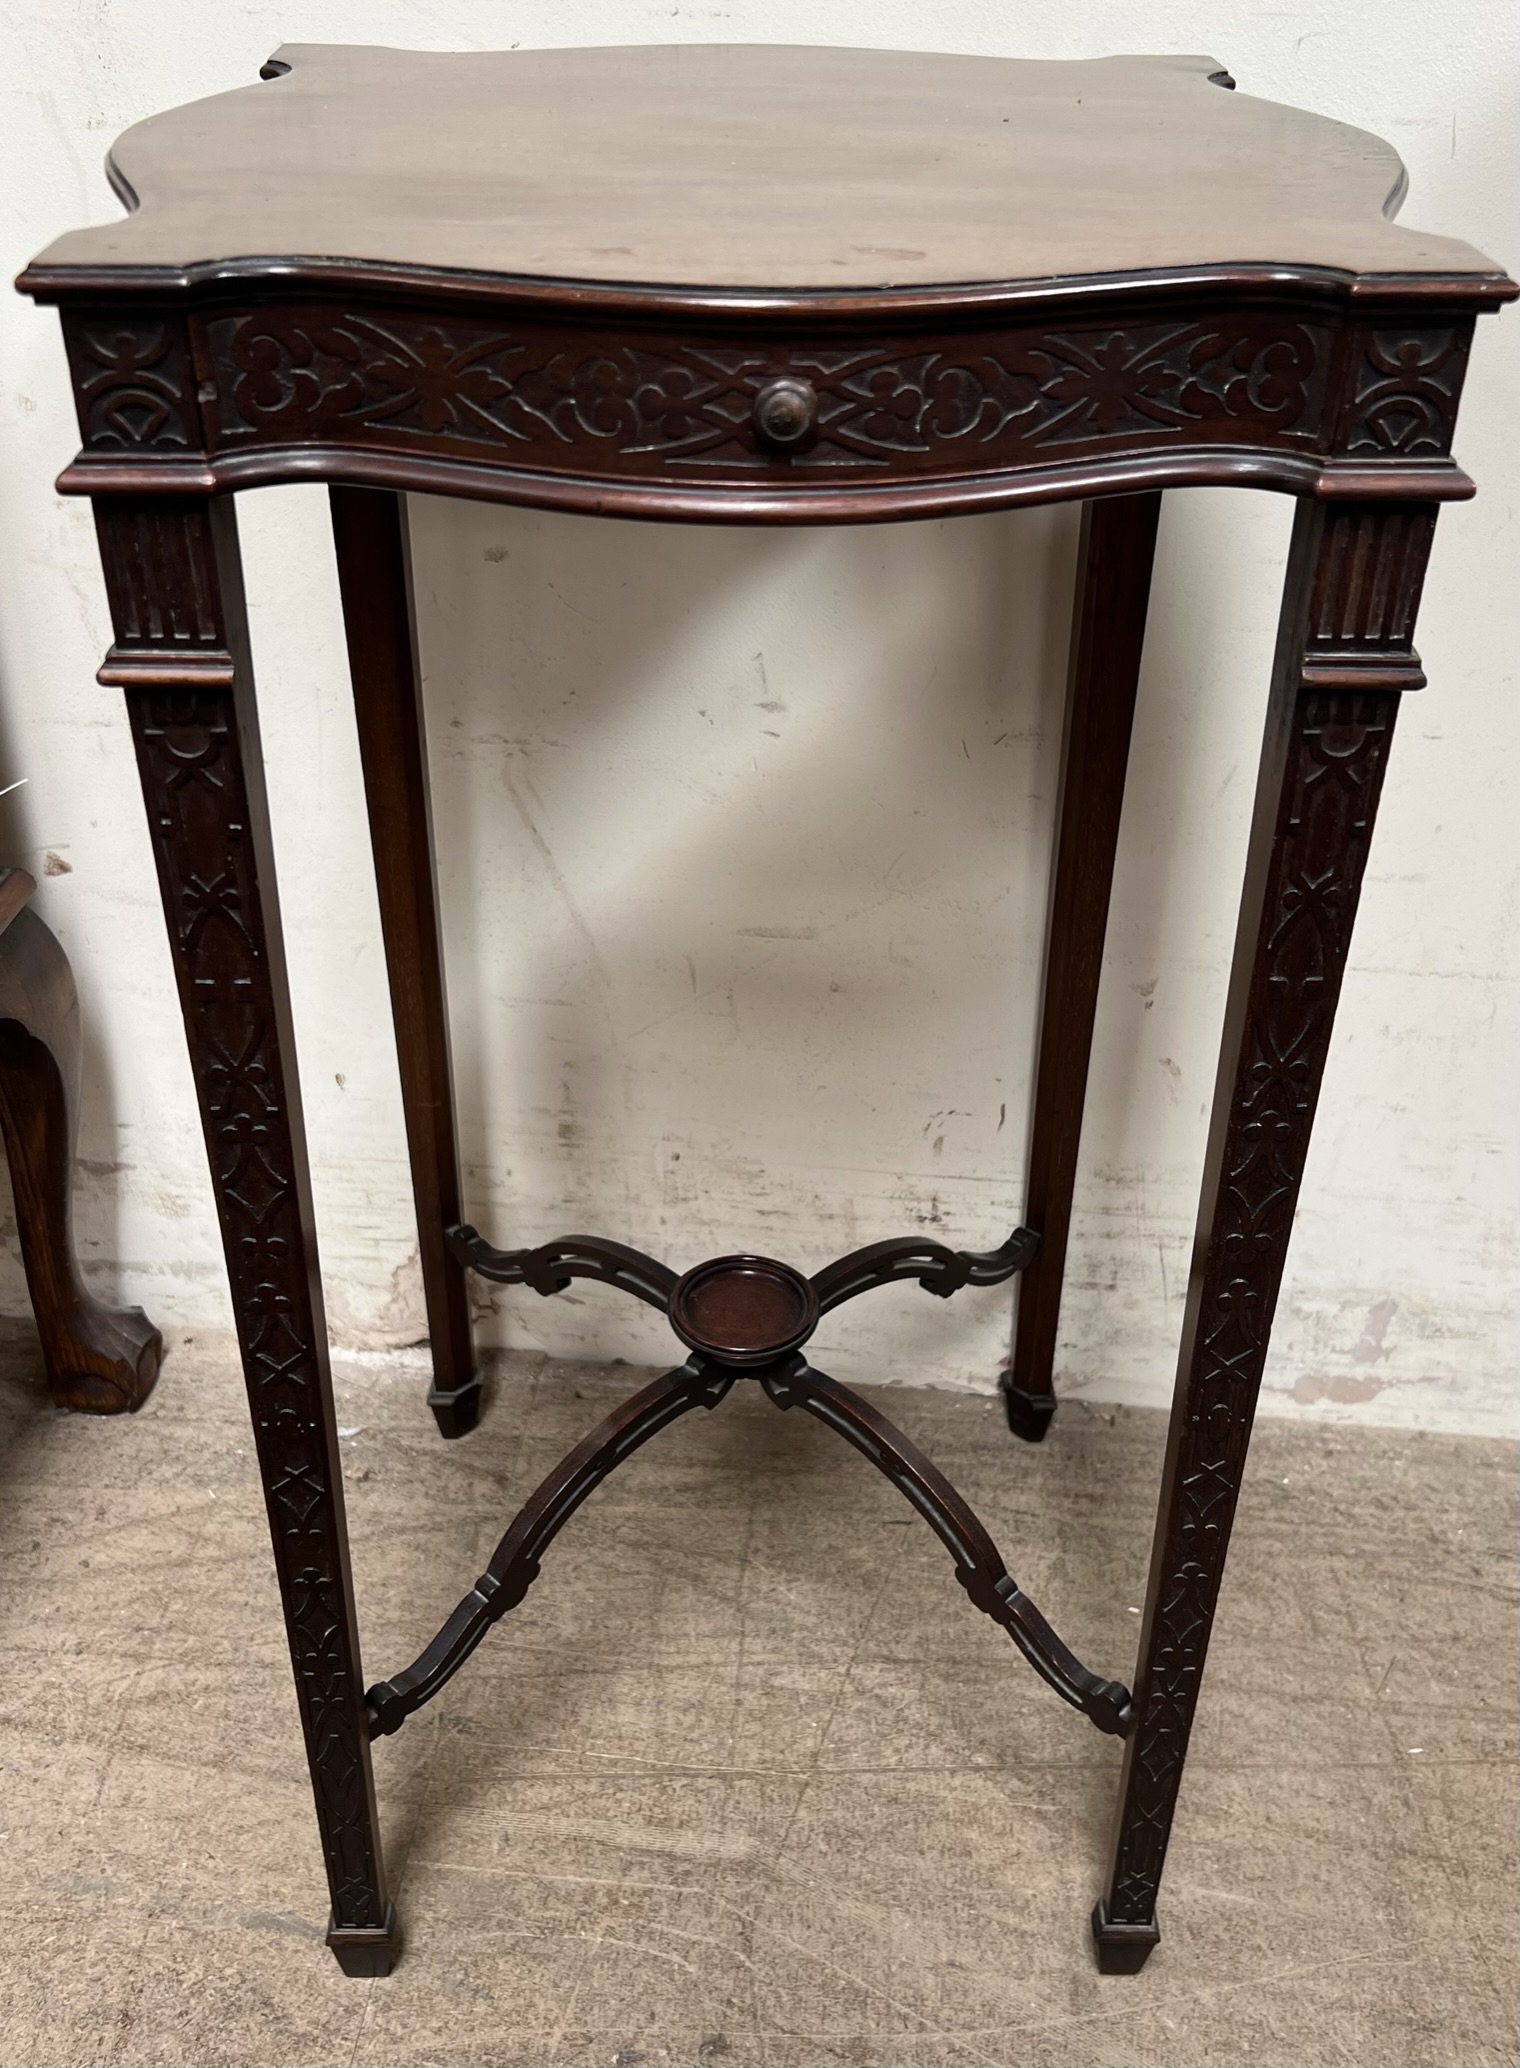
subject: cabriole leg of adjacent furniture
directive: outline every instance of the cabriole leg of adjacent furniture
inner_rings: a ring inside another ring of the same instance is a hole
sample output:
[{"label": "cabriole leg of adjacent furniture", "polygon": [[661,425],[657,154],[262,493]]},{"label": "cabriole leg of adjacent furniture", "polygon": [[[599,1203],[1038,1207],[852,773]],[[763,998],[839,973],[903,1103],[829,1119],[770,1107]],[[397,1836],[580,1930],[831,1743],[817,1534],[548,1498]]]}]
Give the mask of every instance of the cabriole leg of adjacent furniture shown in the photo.
[{"label": "cabriole leg of adjacent furniture", "polygon": [[1000,1382],[1011,1430],[1030,1442],[1042,1439],[1056,1410],[1052,1374],[1081,1125],[1161,500],[1159,492],[1106,498],[1084,505],[1071,646],[1031,1137],[1023,1221],[1041,1236],[1039,1253],[1018,1282],[1013,1360]]},{"label": "cabriole leg of adjacent furniture", "polygon": [[[0,1112],[22,1252],[52,1400],[59,1406],[101,1414],[135,1410],[152,1390],[159,1368],[163,1339],[141,1309],[111,1309],[86,1291],[79,1276],[72,1235],[72,1203],[80,1062],[80,1031],[77,994],[66,954],[48,926],[31,909],[20,909],[0,931]],[[8,886],[33,887],[24,871],[5,871]]]},{"label": "cabriole leg of adjacent furniture", "polygon": [[96,519],[116,638],[100,678],[125,689],[214,1185],[332,1904],[328,1943],[348,1974],[386,1973],[398,1945],[379,1844],[313,1215],[232,501],[168,494],[156,499],[96,498]]},{"label": "cabriole leg of adjacent furniture", "polygon": [[1156,1900],[1309,1139],[1400,694],[1424,682],[1410,641],[1436,513],[1431,505],[1302,505],[1295,525],[1229,996],[1136,1678],[1133,1733],[1127,1745],[1109,1883],[1092,1916],[1098,1961],[1104,1972],[1135,1972],[1157,1941]]},{"label": "cabriole leg of adjacent furniture", "polygon": [[463,1220],[450,1052],[432,843],[430,794],[404,497],[389,491],[333,486],[330,499],[401,1079],[433,1369],[430,1403],[445,1437],[463,1435],[479,1421],[480,1380],[473,1353],[466,1275],[445,1248],[445,1232]]}]

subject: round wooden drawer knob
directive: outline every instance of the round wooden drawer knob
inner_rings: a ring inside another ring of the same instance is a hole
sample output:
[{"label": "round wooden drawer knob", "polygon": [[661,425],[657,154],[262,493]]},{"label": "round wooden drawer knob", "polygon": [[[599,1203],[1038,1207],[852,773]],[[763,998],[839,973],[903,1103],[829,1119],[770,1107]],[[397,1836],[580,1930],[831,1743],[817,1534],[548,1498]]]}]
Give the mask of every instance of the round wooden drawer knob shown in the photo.
[{"label": "round wooden drawer knob", "polygon": [[752,413],[756,433],[762,443],[778,451],[794,450],[809,439],[815,428],[817,416],[817,398],[811,383],[801,378],[782,376],[767,382],[755,396]]}]

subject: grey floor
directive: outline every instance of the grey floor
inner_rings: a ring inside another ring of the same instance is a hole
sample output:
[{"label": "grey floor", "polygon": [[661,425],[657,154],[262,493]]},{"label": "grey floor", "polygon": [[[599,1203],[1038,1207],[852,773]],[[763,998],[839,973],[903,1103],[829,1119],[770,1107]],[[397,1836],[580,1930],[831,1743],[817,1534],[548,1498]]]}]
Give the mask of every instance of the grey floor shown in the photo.
[{"label": "grey floor", "polygon": [[[347,1982],[320,1944],[325,1905],[240,1386],[224,1360],[181,1345],[149,1406],[131,1421],[89,1421],[52,1412],[23,1350],[0,1377],[0,2050],[4,2064],[714,2064],[714,2068],[1137,2064],[1484,2064],[1516,2061],[1515,1448],[1499,1442],[1266,1425],[1258,1433],[1163,1896],[1163,1945],[1140,1978],[1099,1978],[1085,1940],[1117,1771],[1117,1747],[1060,1704],[960,1594],[942,1550],[889,1489],[823,1429],[746,1394],[669,1432],[627,1466],[566,1531],[529,1599],[431,1709],[377,1748],[378,1789],[408,1947],[391,1979]],[[482,1430],[452,1447],[435,1437],[416,1375],[340,1366],[338,1391],[368,1673],[404,1664],[480,1567],[518,1497],[638,1373],[506,1362]],[[903,1391],[884,1404],[977,1502],[1022,1583],[1091,1664],[1129,1677],[1163,1431],[1160,1414],[1064,1408],[1042,1450],[1015,1445],[982,1399]]]}]

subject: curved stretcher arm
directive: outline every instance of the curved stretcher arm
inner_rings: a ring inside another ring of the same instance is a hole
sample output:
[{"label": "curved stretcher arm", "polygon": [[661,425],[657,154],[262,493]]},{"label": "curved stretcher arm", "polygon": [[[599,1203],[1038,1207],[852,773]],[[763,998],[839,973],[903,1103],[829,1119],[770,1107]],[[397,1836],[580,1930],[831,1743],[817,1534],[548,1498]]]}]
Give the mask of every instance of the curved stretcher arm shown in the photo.
[{"label": "curved stretcher arm", "polygon": [[541,1559],[556,1535],[584,1501],[624,1460],[670,1422],[697,1407],[713,1408],[726,1394],[736,1377],[695,1357],[625,1401],[556,1466],[520,1510],[499,1543],[485,1571],[413,1664],[391,1679],[369,1688],[365,1697],[372,1737],[391,1733],[448,1682],[494,1624],[521,1602],[540,1570]]},{"label": "curved stretcher arm", "polygon": [[921,1513],[955,1560],[957,1578],[974,1604],[1002,1626],[1042,1679],[1104,1732],[1125,1737],[1132,1727],[1132,1698],[1126,1686],[1095,1676],[1076,1658],[1010,1576],[986,1529],[949,1481],[891,1422],[846,1388],[812,1368],[800,1357],[759,1376],[767,1395],[782,1409],[797,1405],[834,1429],[866,1457]]},{"label": "curved stretcher arm", "polygon": [[988,1253],[957,1252],[935,1241],[919,1238],[901,1238],[879,1242],[855,1251],[814,1275],[811,1282],[818,1296],[820,1314],[878,1285],[911,1278],[939,1297],[948,1297],[966,1284],[989,1285],[1001,1282],[1029,1266],[1038,1252],[1039,1236],[1031,1230],[1017,1227],[1000,1248]]},{"label": "curved stretcher arm", "polygon": [[611,1284],[665,1312],[679,1276],[667,1266],[637,1249],[602,1238],[576,1235],[560,1238],[530,1250],[502,1251],[487,1243],[471,1225],[448,1228],[444,1241],[455,1260],[490,1281],[503,1284],[525,1284],[544,1297],[564,1290],[574,1276],[597,1279]]}]

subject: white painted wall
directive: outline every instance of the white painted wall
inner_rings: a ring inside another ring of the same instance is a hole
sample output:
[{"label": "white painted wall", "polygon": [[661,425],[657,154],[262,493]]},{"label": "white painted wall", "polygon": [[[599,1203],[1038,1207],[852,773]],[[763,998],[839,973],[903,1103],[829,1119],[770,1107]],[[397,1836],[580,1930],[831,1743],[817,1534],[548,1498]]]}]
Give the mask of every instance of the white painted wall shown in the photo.
[{"label": "white painted wall", "polygon": [[[634,526],[413,501],[470,1207],[499,1242],[593,1228],[686,1261],[750,1245],[814,1266],[852,1244],[930,1224],[956,1245],[992,1245],[1018,1215],[1075,521],[1069,509],[860,531],[767,535]],[[1494,1431],[1514,1428],[1516,860],[1516,317],[1483,322],[1458,443],[1483,492],[1442,517],[1419,641],[1433,685],[1402,719],[1267,1378],[1270,1405],[1312,1416]],[[1495,0],[1211,9],[1200,5],[1022,7],[957,0],[736,0],[725,6],[346,0],[208,8],[177,0],[88,0],[11,17],[1,126],[5,261],[12,273],[59,230],[115,211],[99,166],[112,135],[155,109],[247,82],[278,41],[381,41],[439,48],[712,38],[920,46],[1031,57],[1210,50],[1253,92],[1317,109],[1390,136],[1411,167],[1407,221],[1467,238],[1519,271],[1513,183],[1518,16]],[[1167,501],[1105,982],[1060,1358],[1065,1391],[1158,1402],[1168,1398],[1289,509],[1286,499],[1199,490]],[[73,955],[88,1019],[78,1221],[93,1280],[181,1330],[228,1324],[219,1248],[124,715],[92,675],[109,636],[87,510],[50,489],[76,441],[54,315],[1,296],[0,781],[29,780],[1,805],[0,851],[40,875],[40,908]],[[323,495],[264,490],[241,505],[331,1318],[338,1342],[375,1349],[415,1342],[421,1325],[399,1103]],[[1007,1346],[1007,1296],[971,1291],[947,1307],[908,1287],[850,1306],[820,1338],[819,1360],[842,1375],[988,1388]],[[483,1338],[603,1357],[659,1358],[665,1332],[632,1303],[583,1287],[572,1301],[501,1296]],[[12,1230],[0,1262],[0,1308],[26,1304]]]}]

